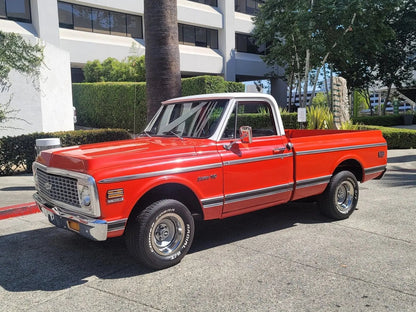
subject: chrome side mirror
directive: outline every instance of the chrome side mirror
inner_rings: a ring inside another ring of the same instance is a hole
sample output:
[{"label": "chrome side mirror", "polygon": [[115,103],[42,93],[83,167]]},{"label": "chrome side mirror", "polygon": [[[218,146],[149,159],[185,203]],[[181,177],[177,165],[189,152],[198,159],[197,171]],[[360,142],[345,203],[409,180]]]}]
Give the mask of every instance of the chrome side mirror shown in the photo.
[{"label": "chrome side mirror", "polygon": [[240,138],[242,143],[252,143],[252,128],[249,126],[243,126],[239,128],[240,134]]},{"label": "chrome side mirror", "polygon": [[240,134],[240,138],[238,141],[238,139],[231,142],[229,143],[231,144],[224,144],[223,147],[224,149],[228,151],[229,151],[240,139],[242,143],[247,143],[245,144],[252,143],[252,128],[249,126],[241,126],[239,130]]}]

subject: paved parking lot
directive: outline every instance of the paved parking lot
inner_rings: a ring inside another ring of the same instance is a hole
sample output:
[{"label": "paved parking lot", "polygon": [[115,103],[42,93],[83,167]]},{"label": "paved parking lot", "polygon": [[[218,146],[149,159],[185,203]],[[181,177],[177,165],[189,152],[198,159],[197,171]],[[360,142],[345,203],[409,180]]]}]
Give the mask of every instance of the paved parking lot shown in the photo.
[{"label": "paved parking lot", "polygon": [[51,227],[41,214],[37,214],[0,221],[0,311],[106,311],[361,311],[416,311],[416,150],[403,151],[389,151],[389,171],[382,180],[361,184],[358,208],[348,220],[333,222],[321,216],[313,203],[297,203],[273,208],[229,219],[204,223],[198,229],[191,251],[179,265],[162,271],[152,272],[138,265],[128,256],[123,240],[118,238],[103,242],[88,241],[74,234]]}]

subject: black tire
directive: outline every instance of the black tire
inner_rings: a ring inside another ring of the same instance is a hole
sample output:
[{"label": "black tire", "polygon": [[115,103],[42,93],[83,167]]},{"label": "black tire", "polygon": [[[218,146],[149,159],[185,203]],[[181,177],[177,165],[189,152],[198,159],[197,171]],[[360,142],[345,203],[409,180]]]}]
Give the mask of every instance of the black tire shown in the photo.
[{"label": "black tire", "polygon": [[126,231],[126,245],[131,254],[144,265],[153,269],[163,269],[178,264],[187,253],[192,243],[194,235],[194,221],[192,215],[185,205],[175,200],[167,199],[158,201],[150,205],[129,221]]},{"label": "black tire", "polygon": [[331,178],[330,182],[325,191],[319,198],[319,204],[321,213],[336,220],[340,220],[348,218],[356,208],[359,195],[359,187],[355,176],[349,171],[340,171]]}]

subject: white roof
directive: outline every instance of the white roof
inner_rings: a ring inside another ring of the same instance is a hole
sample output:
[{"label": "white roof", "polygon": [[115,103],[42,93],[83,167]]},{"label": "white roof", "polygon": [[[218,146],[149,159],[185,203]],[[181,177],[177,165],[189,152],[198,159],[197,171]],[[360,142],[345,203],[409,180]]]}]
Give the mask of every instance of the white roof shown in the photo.
[{"label": "white roof", "polygon": [[229,93],[222,93],[204,94],[188,96],[175,98],[162,102],[162,104],[169,104],[178,102],[189,101],[196,101],[214,99],[233,99],[237,98],[250,99],[267,99],[271,101],[275,102],[275,100],[271,95],[262,93],[242,93],[233,92]]}]

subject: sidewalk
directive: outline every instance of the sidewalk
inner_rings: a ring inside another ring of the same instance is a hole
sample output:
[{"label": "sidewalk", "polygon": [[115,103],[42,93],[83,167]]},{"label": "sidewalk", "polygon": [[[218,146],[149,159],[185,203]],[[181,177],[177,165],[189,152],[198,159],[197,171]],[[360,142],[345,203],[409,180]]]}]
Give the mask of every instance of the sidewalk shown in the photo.
[{"label": "sidewalk", "polygon": [[0,176],[0,220],[12,217],[34,213],[39,211],[34,203],[32,196],[35,192],[33,177],[31,174],[19,174],[21,175],[9,176]]}]

